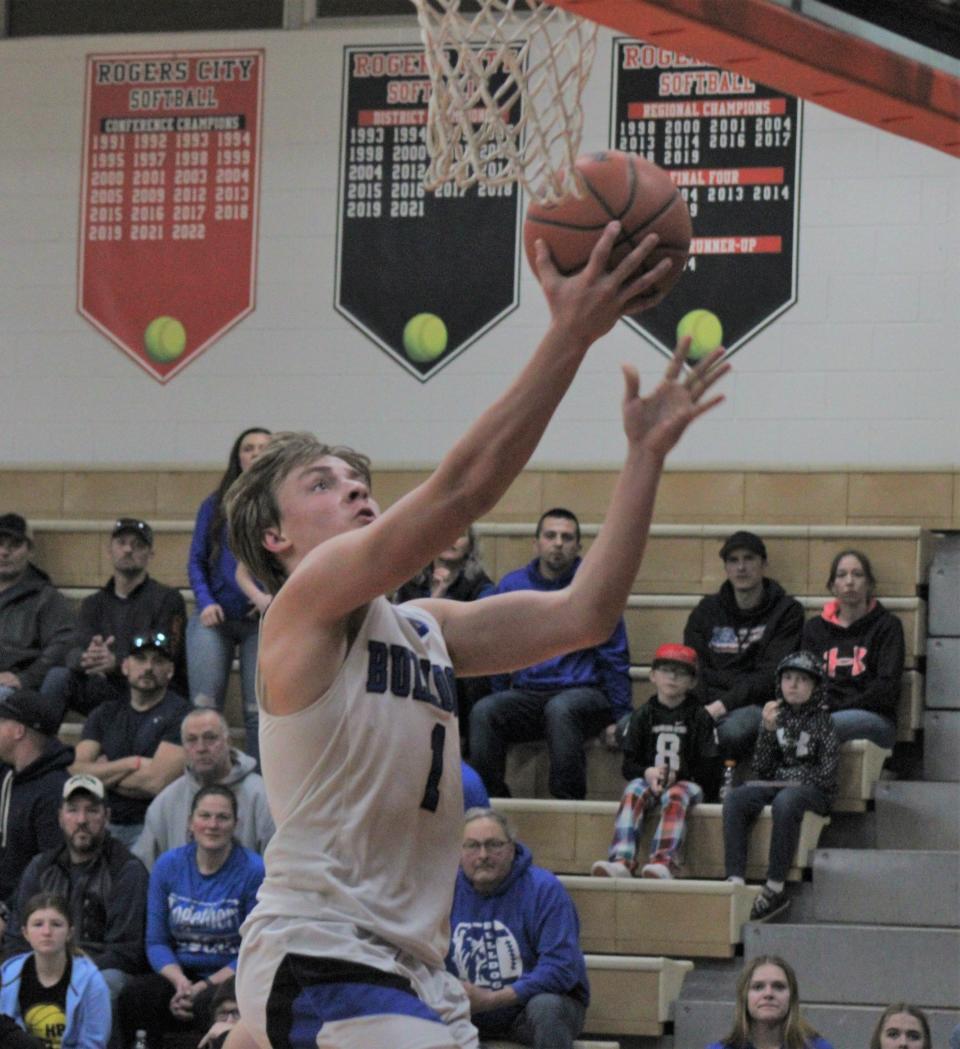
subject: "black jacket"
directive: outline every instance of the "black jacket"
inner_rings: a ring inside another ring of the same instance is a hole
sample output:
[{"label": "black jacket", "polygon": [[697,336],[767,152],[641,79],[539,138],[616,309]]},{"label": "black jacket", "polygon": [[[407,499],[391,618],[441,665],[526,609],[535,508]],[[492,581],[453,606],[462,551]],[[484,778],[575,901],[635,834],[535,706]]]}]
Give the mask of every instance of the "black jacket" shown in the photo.
[{"label": "black jacket", "polygon": [[748,705],[760,705],[769,700],[774,689],[774,673],[780,660],[798,648],[804,619],[802,607],[796,599],[788,595],[776,581],[765,578],[763,598],[757,607],[747,610],[739,610],[731,583],[725,581],[717,593],[705,596],[690,614],[684,632],[684,643],[696,650],[699,660],[699,672],[695,692],[705,705],[720,699],[729,711]]},{"label": "black jacket", "polygon": [[822,614],[804,623],[803,646],[823,658],[828,680],[825,687],[827,703],[831,710],[860,709],[880,714],[895,724],[905,658],[904,634],[900,620],[876,601],[866,614],[847,628],[836,620],[836,601],[827,602]]},{"label": "black jacket", "polygon": [[74,748],[65,745],[55,738],[50,738],[41,756],[18,772],[9,765],[0,764],[0,900],[9,903],[14,895],[21,876],[30,861],[40,852],[57,847],[63,842],[58,820],[58,812],[63,786],[69,776],[67,769],[74,762]]},{"label": "black jacket", "polygon": [[48,576],[34,565],[28,565],[25,574],[17,583],[0,593],[0,671],[16,673],[25,688],[39,689],[48,670],[63,664],[74,626],[74,616],[66,599],[51,583]]},{"label": "black jacket", "polygon": [[818,690],[808,702],[796,708],[782,702],[777,713],[777,726],[774,733],[761,727],[753,758],[753,774],[756,779],[803,783],[821,789],[829,804],[837,792],[840,744],[828,710],[822,701],[822,695]]},{"label": "black jacket", "polygon": [[26,903],[37,892],[51,892],[62,896],[68,901],[75,942],[100,969],[117,969],[132,974],[146,971],[144,944],[148,872],[140,860],[131,854],[124,844],[108,834],[100,851],[89,863],[72,864],[66,844],[36,856],[23,873],[3,942],[4,955],[31,950],[22,933],[22,921]]}]

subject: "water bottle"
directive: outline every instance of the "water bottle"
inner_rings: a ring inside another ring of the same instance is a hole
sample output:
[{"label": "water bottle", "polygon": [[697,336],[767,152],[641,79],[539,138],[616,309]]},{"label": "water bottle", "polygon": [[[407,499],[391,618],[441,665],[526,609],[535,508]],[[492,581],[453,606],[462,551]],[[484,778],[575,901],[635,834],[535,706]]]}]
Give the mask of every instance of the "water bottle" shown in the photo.
[{"label": "water bottle", "polygon": [[734,787],[734,770],[736,766],[736,760],[729,759],[724,761],[723,775],[719,792],[719,799],[722,802]]},{"label": "water bottle", "polygon": [[143,1029],[138,1029],[135,1033],[135,1037],[132,1049],[148,1049],[147,1042],[147,1032]]}]

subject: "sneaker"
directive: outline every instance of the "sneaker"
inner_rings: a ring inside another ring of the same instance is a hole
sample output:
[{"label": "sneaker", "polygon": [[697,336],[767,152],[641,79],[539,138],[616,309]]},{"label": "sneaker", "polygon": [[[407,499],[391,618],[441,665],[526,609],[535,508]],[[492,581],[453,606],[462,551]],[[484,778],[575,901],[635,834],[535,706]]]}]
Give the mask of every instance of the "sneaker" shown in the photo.
[{"label": "sneaker", "polygon": [[630,870],[624,863],[616,861],[596,861],[591,868],[591,874],[595,877],[626,878],[632,877]]},{"label": "sneaker", "polygon": [[764,922],[785,911],[790,906],[790,901],[785,891],[775,892],[765,885],[754,901],[750,914],[750,920],[756,922]]},{"label": "sneaker", "polygon": [[673,879],[675,875],[671,867],[666,864],[657,862],[651,862],[644,865],[641,871],[641,877],[651,879],[662,879],[666,880]]}]

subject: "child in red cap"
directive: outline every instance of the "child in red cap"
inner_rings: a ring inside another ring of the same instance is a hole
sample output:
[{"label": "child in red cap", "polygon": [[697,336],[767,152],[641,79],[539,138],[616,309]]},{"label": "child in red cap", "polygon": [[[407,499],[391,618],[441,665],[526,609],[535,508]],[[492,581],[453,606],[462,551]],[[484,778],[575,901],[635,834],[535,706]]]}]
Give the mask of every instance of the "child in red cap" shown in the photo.
[{"label": "child in red cap", "polygon": [[696,680],[697,658],[695,650],[682,644],[663,644],[656,650],[650,679],[658,692],[631,715],[625,732],[623,774],[628,781],[616,816],[614,835],[607,860],[594,863],[591,874],[604,877],[630,877],[636,873],[638,844],[645,813],[659,806],[661,813],[649,861],[640,870],[643,877],[668,879],[676,876],[679,856],[685,835],[687,810],[716,785],[718,760],[714,723],[692,691]]}]

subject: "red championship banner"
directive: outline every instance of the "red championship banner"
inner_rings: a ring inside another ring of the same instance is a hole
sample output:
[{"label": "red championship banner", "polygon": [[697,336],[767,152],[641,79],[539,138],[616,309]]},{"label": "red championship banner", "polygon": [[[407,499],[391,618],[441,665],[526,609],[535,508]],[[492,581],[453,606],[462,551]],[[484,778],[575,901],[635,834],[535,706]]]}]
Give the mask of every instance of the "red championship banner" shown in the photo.
[{"label": "red championship banner", "polygon": [[264,51],[219,51],[90,55],[87,64],[79,259],[78,311],[161,383],[171,378],[254,308]]}]

